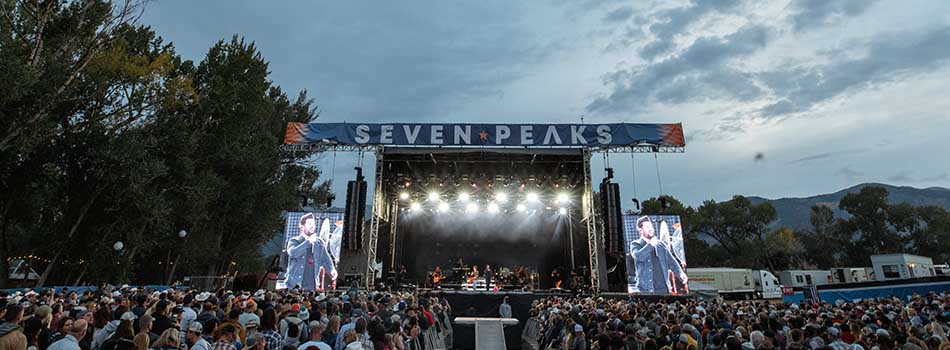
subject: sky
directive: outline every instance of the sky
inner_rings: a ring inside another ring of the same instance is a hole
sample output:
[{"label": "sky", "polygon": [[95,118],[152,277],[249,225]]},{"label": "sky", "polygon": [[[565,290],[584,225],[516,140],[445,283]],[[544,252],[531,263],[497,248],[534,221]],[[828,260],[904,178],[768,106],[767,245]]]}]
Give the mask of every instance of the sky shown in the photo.
[{"label": "sky", "polygon": [[[688,143],[684,154],[609,154],[624,197],[645,199],[664,193],[695,206],[708,199],[725,200],[736,194],[773,198],[810,196],[839,190],[865,181],[921,187],[950,185],[950,3],[942,0],[790,0],[595,1],[591,0],[513,1],[202,1],[152,0],[142,19],[187,59],[200,60],[214,42],[237,35],[254,42],[269,63],[272,82],[293,95],[305,89],[320,108],[318,122],[608,123],[683,123]],[[346,185],[361,157],[355,153],[324,154],[317,164],[326,171],[342,206]],[[592,168],[595,180],[603,176],[604,158],[597,156]],[[372,180],[374,156],[368,154],[362,160]]]}]

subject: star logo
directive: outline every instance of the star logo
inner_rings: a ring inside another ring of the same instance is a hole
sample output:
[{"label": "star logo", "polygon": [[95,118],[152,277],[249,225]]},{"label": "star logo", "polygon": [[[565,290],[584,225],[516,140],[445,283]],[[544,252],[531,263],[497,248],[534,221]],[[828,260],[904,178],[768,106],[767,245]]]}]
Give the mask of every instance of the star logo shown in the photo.
[{"label": "star logo", "polygon": [[483,140],[487,140],[489,134],[485,131],[484,130],[478,134],[480,139]]}]

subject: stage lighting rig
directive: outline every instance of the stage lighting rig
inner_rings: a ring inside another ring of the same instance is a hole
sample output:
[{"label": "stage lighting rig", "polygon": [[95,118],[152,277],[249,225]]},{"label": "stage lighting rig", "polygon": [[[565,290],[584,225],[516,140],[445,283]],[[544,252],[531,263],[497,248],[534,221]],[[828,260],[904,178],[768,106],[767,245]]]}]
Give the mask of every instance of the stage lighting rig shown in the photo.
[{"label": "stage lighting rig", "polygon": [[560,204],[565,204],[569,202],[569,197],[567,193],[559,193],[557,196],[557,203]]},{"label": "stage lighting rig", "polygon": [[441,202],[438,206],[438,211],[442,213],[449,211],[450,207],[448,203],[444,202]]},{"label": "stage lighting rig", "polygon": [[428,194],[428,200],[431,201],[439,201],[440,197],[439,193],[434,191]]},{"label": "stage lighting rig", "polygon": [[479,209],[477,204],[475,203],[469,203],[466,208],[466,211],[469,213],[477,213]]},{"label": "stage lighting rig", "polygon": [[470,200],[470,196],[469,193],[465,192],[463,192],[458,195],[458,200],[461,202],[466,202]]},{"label": "stage lighting rig", "polygon": [[421,205],[419,203],[415,202],[414,202],[410,204],[410,210],[414,211],[418,211],[421,209]]},{"label": "stage lighting rig", "polygon": [[408,200],[410,197],[409,193],[407,192],[401,192],[399,196],[400,199],[404,201]]},{"label": "stage lighting rig", "polygon": [[495,194],[495,200],[500,203],[504,203],[507,202],[508,198],[507,194],[502,192],[500,192]]},{"label": "stage lighting rig", "polygon": [[526,195],[526,200],[529,202],[537,202],[539,199],[539,195],[535,192],[528,192]]},{"label": "stage lighting rig", "polygon": [[561,215],[566,215],[567,213],[567,208],[563,207],[562,207],[558,209],[558,214]]}]

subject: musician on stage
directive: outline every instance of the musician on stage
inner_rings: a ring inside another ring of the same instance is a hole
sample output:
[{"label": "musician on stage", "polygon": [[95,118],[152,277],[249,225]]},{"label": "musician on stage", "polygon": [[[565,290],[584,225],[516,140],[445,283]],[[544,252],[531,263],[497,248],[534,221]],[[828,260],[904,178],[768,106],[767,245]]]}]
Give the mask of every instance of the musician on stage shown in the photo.
[{"label": "musician on stage", "polygon": [[493,277],[494,277],[494,273],[491,268],[490,265],[486,264],[483,273],[484,277],[485,275],[486,283],[486,290],[490,290]]},{"label": "musician on stage", "polygon": [[562,278],[560,273],[556,267],[551,273],[551,281],[554,285],[555,290],[556,289],[560,289],[562,284]]},{"label": "musician on stage", "polygon": [[432,287],[434,288],[438,287],[441,283],[441,281],[446,278],[445,277],[440,266],[437,265],[431,275]]},{"label": "musician on stage", "polygon": [[479,273],[477,265],[473,265],[472,270],[471,270],[468,282],[470,285],[474,285],[475,280],[479,277]]}]

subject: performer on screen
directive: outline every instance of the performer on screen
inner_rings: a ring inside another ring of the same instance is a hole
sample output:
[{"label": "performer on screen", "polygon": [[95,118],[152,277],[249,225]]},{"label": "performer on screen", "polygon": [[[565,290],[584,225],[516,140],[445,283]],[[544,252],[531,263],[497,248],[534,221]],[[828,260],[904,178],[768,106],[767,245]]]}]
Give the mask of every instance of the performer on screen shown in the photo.
[{"label": "performer on screen", "polygon": [[[326,288],[335,286],[336,270],[333,260],[327,248],[327,241],[316,232],[316,219],[312,213],[306,213],[299,219],[300,233],[289,240],[286,248],[289,258],[286,285],[289,289],[297,287],[307,290],[322,290]],[[329,227],[327,227],[327,237]]]},{"label": "performer on screen", "polygon": [[635,268],[637,292],[642,293],[665,294],[675,291],[674,285],[675,281],[671,280],[669,276],[679,277],[684,285],[688,281],[685,271],[673,256],[667,243],[662,241],[656,237],[653,225],[648,216],[643,216],[637,219],[637,227],[641,238],[631,242],[629,252],[636,264]]}]

